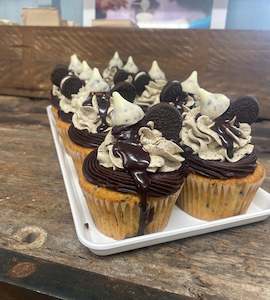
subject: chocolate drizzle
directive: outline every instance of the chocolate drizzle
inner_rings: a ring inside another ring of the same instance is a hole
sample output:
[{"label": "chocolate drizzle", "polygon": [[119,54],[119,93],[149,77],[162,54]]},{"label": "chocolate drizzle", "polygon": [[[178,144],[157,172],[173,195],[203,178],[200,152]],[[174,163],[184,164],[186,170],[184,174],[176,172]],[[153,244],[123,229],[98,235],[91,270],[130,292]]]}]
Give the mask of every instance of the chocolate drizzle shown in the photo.
[{"label": "chocolate drizzle", "polygon": [[[229,158],[232,158],[234,153],[234,147],[235,136],[239,138],[240,136],[241,138],[242,134],[240,130],[230,124],[232,120],[227,120],[223,122],[220,122],[216,121],[214,127],[212,128],[219,136],[221,140],[223,146],[226,150]],[[239,124],[235,124],[235,126],[239,126]]]},{"label": "chocolate drizzle", "polygon": [[140,205],[139,203],[140,211],[139,227],[138,230],[137,235],[143,235],[146,227],[152,220],[154,211],[153,208],[148,207],[147,200],[147,192],[150,182],[149,178],[146,171],[150,163],[150,157],[149,153],[145,152],[141,146],[138,141],[138,132],[133,126],[125,127],[115,127],[112,133],[117,139],[116,143],[113,147],[113,154],[117,157],[122,157],[124,169],[126,169],[132,177],[135,183],[138,193],[140,196]]},{"label": "chocolate drizzle", "polygon": [[100,119],[101,119],[101,123],[97,128],[97,133],[104,132],[109,126],[106,119],[107,117],[108,110],[110,106],[110,103],[109,98],[107,95],[104,94],[100,95],[96,95],[98,107]]}]

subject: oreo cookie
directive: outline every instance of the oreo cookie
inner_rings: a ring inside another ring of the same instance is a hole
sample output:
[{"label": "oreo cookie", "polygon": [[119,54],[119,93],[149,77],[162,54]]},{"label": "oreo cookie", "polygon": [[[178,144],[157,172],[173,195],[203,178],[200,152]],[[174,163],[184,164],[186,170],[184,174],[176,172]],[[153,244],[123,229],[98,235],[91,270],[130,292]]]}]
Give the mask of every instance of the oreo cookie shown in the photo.
[{"label": "oreo cookie", "polygon": [[60,87],[60,84],[63,78],[67,76],[69,73],[68,67],[64,65],[56,65],[51,74],[51,82],[58,87]]},{"label": "oreo cookie", "polygon": [[121,69],[119,69],[115,74],[113,80],[114,84],[117,84],[118,83],[126,80],[130,74],[127,72]]},{"label": "oreo cookie", "polygon": [[136,90],[133,84],[128,83],[130,82],[123,81],[114,85],[114,86],[111,91],[111,95],[114,92],[118,92],[124,99],[130,102],[134,102],[134,100],[136,96]]},{"label": "oreo cookie", "polygon": [[151,80],[151,78],[148,73],[144,72],[140,72],[138,73],[137,73],[134,79],[133,83],[136,89],[136,91],[138,95],[141,95],[145,89],[145,86],[148,85]]},{"label": "oreo cookie", "polygon": [[73,75],[71,76],[64,77],[61,83],[61,92],[65,97],[70,99],[73,94],[77,94],[82,87],[83,87],[84,83],[79,77]]},{"label": "oreo cookie", "polygon": [[150,121],[154,121],[154,128],[160,131],[165,138],[173,141],[177,143],[179,142],[179,137],[180,131],[182,127],[182,118],[180,112],[173,106],[167,103],[159,103],[149,108],[145,115],[144,119],[141,121],[146,125]]},{"label": "oreo cookie", "polygon": [[216,119],[216,121],[219,121],[232,120],[235,116],[237,121],[241,123],[246,123],[250,124],[255,123],[258,117],[259,113],[259,106],[258,102],[256,98],[251,96],[244,96],[237,99],[233,102],[230,105],[226,112]]},{"label": "oreo cookie", "polygon": [[184,103],[187,96],[187,95],[184,91],[183,93],[182,87],[179,81],[175,80],[173,81],[169,81],[163,88],[160,95],[160,102],[171,102],[175,103],[178,102],[178,105],[181,101]]}]

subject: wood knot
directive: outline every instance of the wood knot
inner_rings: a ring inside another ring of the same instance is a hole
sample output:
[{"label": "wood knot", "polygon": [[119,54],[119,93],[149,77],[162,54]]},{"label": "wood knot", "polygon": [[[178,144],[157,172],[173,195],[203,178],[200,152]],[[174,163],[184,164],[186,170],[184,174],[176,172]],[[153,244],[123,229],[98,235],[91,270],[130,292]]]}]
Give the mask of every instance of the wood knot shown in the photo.
[{"label": "wood knot", "polygon": [[14,249],[19,250],[34,249],[39,248],[44,244],[47,238],[47,232],[41,228],[36,226],[27,226],[20,229],[14,234],[13,233],[12,239],[10,242],[10,246]]},{"label": "wood knot", "polygon": [[14,278],[24,278],[29,276],[36,271],[36,265],[30,262],[20,262],[22,263],[18,263],[11,268],[8,273],[8,276]]}]

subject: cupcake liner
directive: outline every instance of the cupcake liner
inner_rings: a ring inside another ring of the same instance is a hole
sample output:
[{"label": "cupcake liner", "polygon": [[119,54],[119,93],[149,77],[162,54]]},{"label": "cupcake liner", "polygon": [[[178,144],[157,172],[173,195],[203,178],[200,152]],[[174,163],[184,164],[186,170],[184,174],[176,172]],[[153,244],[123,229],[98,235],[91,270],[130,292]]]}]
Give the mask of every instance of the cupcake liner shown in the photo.
[{"label": "cupcake liner", "polygon": [[68,123],[63,121],[58,117],[56,120],[56,126],[59,134],[66,149],[67,149],[67,145],[69,141],[68,128],[69,130],[70,124]]},{"label": "cupcake liner", "polygon": [[78,175],[79,180],[81,180],[82,175],[83,176],[82,172],[82,168],[83,162],[87,155],[95,149],[93,148],[88,148],[82,147],[74,143],[69,139],[67,140],[66,141],[66,149],[68,153],[72,158]]},{"label": "cupcake liner", "polygon": [[56,107],[52,106],[51,105],[51,110],[55,120],[55,122],[58,118],[58,109]]},{"label": "cupcake liner", "polygon": [[[95,224],[98,229],[104,234],[114,239],[119,240],[129,237],[136,236],[138,231],[139,225],[140,210],[139,205],[139,196],[126,193],[122,193],[114,191],[101,187],[96,186],[90,183],[85,178],[80,182],[86,198],[87,204]],[[178,197],[181,189],[180,189],[175,193],[165,197],[149,197],[148,202],[149,206],[154,208],[154,213],[153,220],[146,226],[145,233],[154,233],[163,230],[167,224],[173,208]]]},{"label": "cupcake liner", "polygon": [[210,221],[242,214],[246,212],[265,176],[265,168],[259,163],[254,171],[255,172],[243,178],[235,178],[223,180],[219,179],[212,179],[196,174],[189,174],[186,179],[184,185],[177,201],[177,205],[184,211],[194,217],[201,219]]}]

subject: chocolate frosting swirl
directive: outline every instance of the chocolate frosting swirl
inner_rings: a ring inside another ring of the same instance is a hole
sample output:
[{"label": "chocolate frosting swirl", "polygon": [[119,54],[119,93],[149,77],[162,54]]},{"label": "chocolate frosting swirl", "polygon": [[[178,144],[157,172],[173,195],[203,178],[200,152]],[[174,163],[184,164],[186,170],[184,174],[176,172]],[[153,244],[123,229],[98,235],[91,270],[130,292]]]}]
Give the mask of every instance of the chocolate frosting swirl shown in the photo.
[{"label": "chocolate frosting swirl", "polygon": [[58,115],[63,122],[70,123],[71,125],[72,121],[73,114],[72,112],[66,113],[60,109],[58,111]]},{"label": "chocolate frosting swirl", "polygon": [[60,100],[58,96],[54,95],[53,96],[52,90],[50,94],[51,94],[51,102],[52,106],[53,106],[58,109],[59,109],[59,104]]},{"label": "chocolate frosting swirl", "polygon": [[106,135],[106,132],[94,133],[90,133],[87,129],[81,130],[77,129],[72,123],[70,127],[69,126],[68,134],[70,138],[72,141],[73,142],[78,145],[87,148],[98,147],[103,141]]},{"label": "chocolate frosting swirl", "polygon": [[[114,170],[111,168],[106,168],[100,165],[97,159],[97,151],[95,150],[88,155],[85,160],[83,166],[83,173],[87,180],[92,183],[98,186],[104,187],[121,192],[127,193],[131,193],[138,194],[138,189],[134,180],[132,176],[125,170]],[[184,163],[179,170],[171,172],[162,172],[154,173],[146,172],[150,183],[147,190],[147,195],[155,197],[160,197],[169,195],[177,191],[180,187],[183,181],[186,174],[186,167]]]},{"label": "chocolate frosting swirl", "polygon": [[198,155],[192,153],[192,149],[188,147],[184,147],[184,151],[186,160],[188,165],[189,172],[196,173],[209,178],[218,179],[240,178],[245,177],[254,172],[256,165],[257,157],[255,151],[250,154],[244,156],[243,158],[236,162],[221,161],[209,160],[205,160],[201,159]]}]

